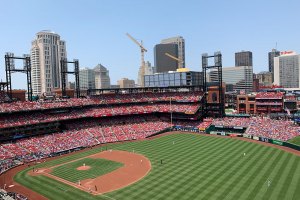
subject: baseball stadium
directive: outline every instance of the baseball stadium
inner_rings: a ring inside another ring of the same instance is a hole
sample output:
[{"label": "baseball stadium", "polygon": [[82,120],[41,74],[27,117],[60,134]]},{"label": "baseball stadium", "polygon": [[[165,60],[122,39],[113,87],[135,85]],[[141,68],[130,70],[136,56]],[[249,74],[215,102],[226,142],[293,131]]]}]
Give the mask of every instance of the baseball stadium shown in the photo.
[{"label": "baseball stadium", "polygon": [[[238,114],[219,116],[220,106],[214,102],[214,98],[220,99],[213,88],[206,93],[201,86],[188,86],[184,87],[148,88],[98,90],[90,91],[86,98],[45,98],[37,101],[7,102],[8,96],[3,90],[0,96],[0,156],[1,160],[0,193],[2,199],[38,200],[51,199],[90,199],[107,200],[152,199],[158,200],[177,199],[237,199],[242,200],[259,199],[282,200],[286,199],[295,200],[300,199],[300,128],[296,121],[290,118],[274,118],[262,113],[256,115]],[[256,94],[257,100],[264,96],[266,102],[275,96],[282,100],[285,98],[283,93],[261,93]]]}]

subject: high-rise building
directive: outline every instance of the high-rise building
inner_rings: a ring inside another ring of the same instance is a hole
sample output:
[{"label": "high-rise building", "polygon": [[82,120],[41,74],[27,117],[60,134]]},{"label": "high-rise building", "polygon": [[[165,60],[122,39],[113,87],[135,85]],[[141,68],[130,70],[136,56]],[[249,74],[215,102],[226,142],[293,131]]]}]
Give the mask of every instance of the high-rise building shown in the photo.
[{"label": "high-rise building", "polygon": [[185,68],[185,41],[182,36],[177,36],[179,37],[175,37],[164,39],[161,41],[161,44],[177,44],[178,48],[178,59],[182,61],[183,62],[178,62],[178,68]]},{"label": "high-rise building", "polygon": [[148,61],[146,62],[145,63],[145,75],[151,75],[155,73],[155,69],[152,65],[151,67],[151,63]]},{"label": "high-rise building", "polygon": [[[226,67],[222,68],[222,79],[226,84],[227,85],[232,85],[231,90],[234,91],[240,91],[251,92],[253,88],[253,67],[251,66],[240,66],[236,67]],[[218,72],[215,70],[213,70],[209,72],[209,81],[212,82],[217,82],[218,80]],[[226,88],[230,89],[227,87],[226,87]]]},{"label": "high-rise building", "polygon": [[280,56],[274,58],[274,83],[275,85],[279,85],[285,88],[300,88],[300,83],[299,79],[300,75],[300,55],[293,51],[283,51],[285,52],[280,52]]},{"label": "high-rise building", "polygon": [[122,88],[134,88],[135,86],[135,82],[134,80],[130,80],[127,78],[123,78],[117,81],[117,85],[121,86],[119,87]]},{"label": "high-rise building", "polygon": [[156,69],[156,73],[159,73],[171,71],[176,71],[176,70],[178,67],[178,61],[167,56],[166,53],[167,53],[175,57],[178,57],[178,45],[176,44],[156,44],[154,48],[154,60]]},{"label": "high-rise building", "polygon": [[253,66],[253,62],[252,53],[251,51],[243,51],[235,53],[235,66]]},{"label": "high-rise building", "polygon": [[279,56],[280,55],[280,51],[276,50],[277,49],[272,49],[272,51],[268,53],[268,58],[269,68],[269,72],[273,73],[272,74],[272,83],[274,80],[274,58]]},{"label": "high-rise building", "polygon": [[95,71],[91,69],[87,68],[86,68],[79,70],[79,75],[80,89],[83,90],[91,89],[95,89]]},{"label": "high-rise building", "polygon": [[110,81],[109,70],[103,66],[103,65],[99,64],[94,68],[95,76],[95,88],[98,89],[103,89],[110,88]]},{"label": "high-rise building", "polygon": [[[152,65],[151,67],[151,63],[148,61],[146,61],[145,64],[145,68],[144,75],[150,75],[155,73],[155,69]],[[139,86],[143,86],[144,85],[143,80],[144,82],[144,77],[142,73],[142,67],[140,66],[138,73],[138,78],[137,83]]]},{"label": "high-rise building", "polygon": [[[61,88],[61,79],[60,60],[67,57],[66,46],[65,41],[61,40],[59,35],[51,31],[46,30],[36,33],[36,39],[32,41],[31,54],[32,79],[32,83],[33,95],[40,95],[44,93],[49,94],[53,93],[53,90],[56,89]],[[68,80],[65,81],[68,82]]]}]

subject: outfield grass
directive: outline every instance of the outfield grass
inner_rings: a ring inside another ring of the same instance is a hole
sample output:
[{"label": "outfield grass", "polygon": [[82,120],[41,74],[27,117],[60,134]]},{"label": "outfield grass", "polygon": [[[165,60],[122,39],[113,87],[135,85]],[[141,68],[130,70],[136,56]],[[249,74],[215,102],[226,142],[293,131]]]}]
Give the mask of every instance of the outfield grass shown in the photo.
[{"label": "outfield grass", "polygon": [[[122,166],[124,164],[104,159],[83,158],[85,159],[82,159],[77,161],[71,162],[67,164],[56,167],[52,170],[51,174],[69,181],[74,182],[74,183],[80,181],[78,180],[82,180],[90,178],[95,178],[104,174],[108,173],[117,169]],[[87,166],[91,167],[90,169],[81,171],[77,170],[78,167],[83,166],[84,163]]]},{"label": "outfield grass", "polygon": [[294,138],[287,141],[290,143],[292,143],[300,146],[300,136],[296,136],[298,137],[294,137]]},{"label": "outfield grass", "polygon": [[[140,181],[128,187],[110,193],[104,194],[107,196],[91,196],[87,193],[44,176],[30,176],[26,174],[26,170],[19,173],[14,177],[16,181],[39,192],[50,199],[114,199],[118,200],[141,199],[170,200],[177,199],[184,200],[203,199],[226,200],[230,199],[237,200],[263,199],[270,200],[296,200],[300,199],[300,157],[294,155],[275,148],[229,138],[215,137],[210,137],[201,135],[183,134],[173,134],[150,140],[108,145],[112,148],[121,150],[134,151],[142,154],[149,158],[152,165],[152,169],[148,175]],[[69,161],[98,152],[102,149],[96,147],[90,151],[77,154],[42,164],[41,166],[50,166]],[[268,180],[271,180],[270,185],[268,188]],[[159,164],[162,159],[164,164]]]}]

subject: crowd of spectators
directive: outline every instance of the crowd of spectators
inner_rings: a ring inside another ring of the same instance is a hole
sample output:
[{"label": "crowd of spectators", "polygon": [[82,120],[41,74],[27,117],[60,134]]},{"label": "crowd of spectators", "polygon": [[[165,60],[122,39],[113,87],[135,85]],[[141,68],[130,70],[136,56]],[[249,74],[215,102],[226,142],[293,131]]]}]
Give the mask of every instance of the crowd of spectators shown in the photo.
[{"label": "crowd of spectators", "polygon": [[278,120],[274,120],[267,117],[257,116],[259,117],[241,118],[228,118],[230,117],[220,118],[214,119],[212,124],[216,126],[233,127],[243,127],[248,128],[246,132],[247,134],[255,136],[269,138],[284,141],[286,141],[290,139],[300,135],[300,126],[295,124],[294,123],[293,121],[284,119]]},{"label": "crowd of spectators", "polygon": [[67,125],[68,129],[62,132],[17,140],[13,143],[0,144],[0,159],[3,160],[17,158],[22,162],[26,162],[36,158],[46,157],[50,154],[64,151],[80,147],[87,147],[102,143],[106,143],[120,141],[139,139],[144,138],[168,127],[170,127],[170,123],[162,121],[159,118],[152,116],[143,117],[139,116],[131,116],[133,117],[107,118],[94,119],[90,121],[82,121],[79,127],[77,122],[75,122]]},{"label": "crowd of spectators", "polygon": [[173,101],[198,102],[202,97],[203,96],[201,91],[198,92],[167,92],[157,93],[147,92],[143,93],[121,94],[102,94],[97,96],[93,96],[93,100],[94,98],[98,103],[103,104],[125,103],[147,102],[168,101],[172,100]]},{"label": "crowd of spectators", "polygon": [[204,131],[205,130],[212,124],[213,120],[212,118],[206,118],[196,127],[199,128],[200,131]]},{"label": "crowd of spectators", "polygon": [[248,127],[250,125],[251,119],[252,118],[239,118],[229,117],[225,117],[223,118],[214,118],[212,124],[216,126],[233,127]]},{"label": "crowd of spectators", "polygon": [[98,105],[117,104],[122,103],[153,102],[170,101],[170,98],[172,101],[187,102],[195,102],[199,101],[202,97],[202,92],[176,92],[156,93],[152,93],[148,92],[148,93],[119,94],[103,94],[89,98],[80,98],[62,99],[50,100],[48,101],[40,100],[36,102],[28,102],[30,101],[23,102],[1,103],[0,106],[0,113],[14,112],[21,111],[42,110],[58,108],[76,107],[80,107],[90,105]]},{"label": "crowd of spectators", "polygon": [[7,200],[27,200],[29,199],[25,196],[21,194],[14,192],[7,192],[6,190],[2,189],[0,189],[0,199]]},{"label": "crowd of spectators", "polygon": [[150,103],[152,104],[130,105],[120,105],[101,107],[88,108],[74,109],[72,111],[64,113],[60,113],[34,112],[27,112],[20,114],[13,114],[0,117],[0,128],[16,127],[17,126],[28,125],[58,121],[70,119],[75,119],[89,117],[113,116],[122,115],[138,114],[145,113],[164,112],[168,113],[173,112],[185,113],[186,112],[191,113],[196,113],[200,105],[196,104],[187,104],[179,103],[171,105],[167,103]]},{"label": "crowd of spectators", "polygon": [[0,106],[0,113],[14,112],[25,111],[40,110],[44,110],[58,108],[77,107],[91,105],[96,105],[96,102],[89,98],[73,98],[69,99],[59,99],[46,101],[42,100],[37,101],[33,102],[28,101],[22,102],[24,101],[19,101],[8,103],[1,103]]},{"label": "crowd of spectators", "polygon": [[275,120],[271,119],[268,117],[252,117],[251,120],[248,132],[246,133],[255,136],[257,136],[274,139],[284,141],[286,141],[290,139],[300,135],[300,129],[299,125],[295,125],[293,121],[289,120]]},{"label": "crowd of spectators", "polygon": [[0,91],[0,103],[6,102],[10,100],[6,93],[4,91]]},{"label": "crowd of spectators", "polygon": [[3,190],[5,189],[0,189],[0,199],[5,200],[15,200],[7,194],[7,191]]}]

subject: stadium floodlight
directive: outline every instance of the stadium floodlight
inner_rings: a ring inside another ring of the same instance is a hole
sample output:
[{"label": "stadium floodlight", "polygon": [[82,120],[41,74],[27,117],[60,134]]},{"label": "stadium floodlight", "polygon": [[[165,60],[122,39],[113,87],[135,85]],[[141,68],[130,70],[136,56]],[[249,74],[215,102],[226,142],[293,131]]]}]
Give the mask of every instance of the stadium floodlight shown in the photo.
[{"label": "stadium floodlight", "polygon": [[5,55],[9,57],[9,67],[10,65],[9,69],[12,70],[16,69],[15,68],[15,64],[14,59],[11,58],[14,57],[14,53],[10,52],[6,52]]},{"label": "stadium floodlight", "polygon": [[[26,69],[30,66],[27,66],[27,62],[26,59],[24,59],[23,62],[23,69],[26,70],[28,70]],[[28,58],[29,57],[30,59],[30,54],[23,54],[23,57],[26,58]]]}]

